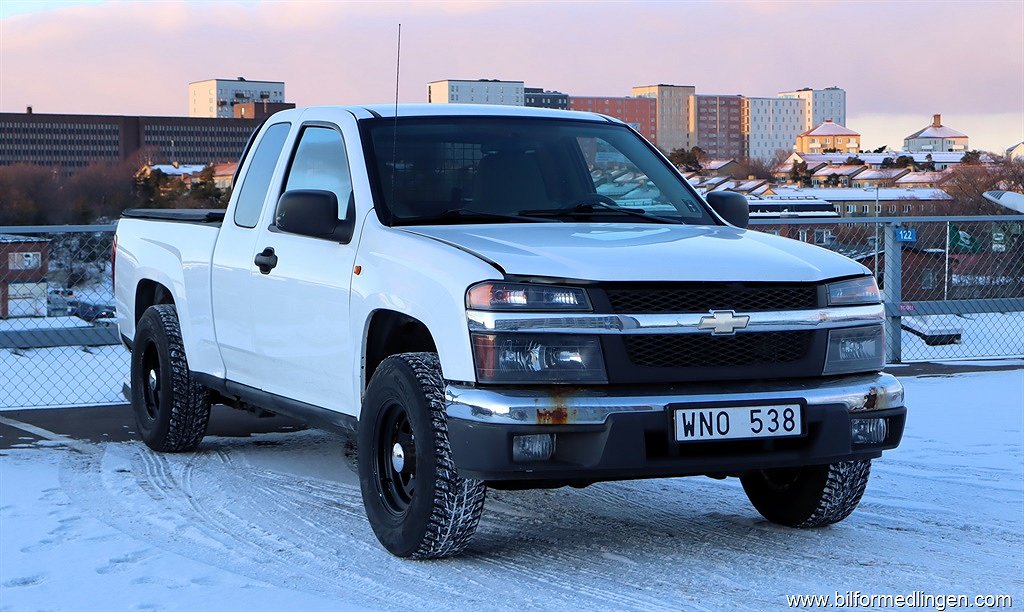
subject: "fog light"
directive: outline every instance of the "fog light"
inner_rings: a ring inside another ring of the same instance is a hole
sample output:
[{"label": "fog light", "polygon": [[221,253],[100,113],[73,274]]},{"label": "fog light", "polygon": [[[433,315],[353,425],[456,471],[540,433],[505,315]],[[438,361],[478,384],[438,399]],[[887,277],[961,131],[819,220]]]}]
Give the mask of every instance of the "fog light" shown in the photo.
[{"label": "fog light", "polygon": [[513,437],[513,461],[518,462],[540,461],[549,459],[553,455],[555,447],[555,434],[535,434],[533,435],[522,435]]},{"label": "fog light", "polygon": [[887,424],[885,418],[869,418],[865,419],[852,419],[851,426],[852,440],[854,444],[878,444],[885,440],[887,433]]}]

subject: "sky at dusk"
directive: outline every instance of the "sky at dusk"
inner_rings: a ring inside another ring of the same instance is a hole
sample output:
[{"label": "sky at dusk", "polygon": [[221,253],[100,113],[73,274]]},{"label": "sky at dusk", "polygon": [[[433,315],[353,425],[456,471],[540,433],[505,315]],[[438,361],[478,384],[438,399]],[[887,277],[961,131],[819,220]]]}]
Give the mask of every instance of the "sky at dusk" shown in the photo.
[{"label": "sky at dusk", "polygon": [[769,96],[788,89],[837,85],[848,91],[848,125],[863,134],[863,147],[901,146],[903,137],[929,124],[933,113],[942,113],[944,124],[969,134],[972,148],[999,151],[1024,139],[1024,1],[882,2],[536,2],[252,2],[202,1],[90,2],[0,0],[0,110],[72,113],[186,115],[189,81],[237,77],[286,81],[286,99],[301,105],[389,102],[394,100],[396,25],[402,23],[401,101],[425,102],[428,81],[450,78],[501,78],[578,95],[629,95],[631,86],[654,83],[693,84],[699,92]]}]

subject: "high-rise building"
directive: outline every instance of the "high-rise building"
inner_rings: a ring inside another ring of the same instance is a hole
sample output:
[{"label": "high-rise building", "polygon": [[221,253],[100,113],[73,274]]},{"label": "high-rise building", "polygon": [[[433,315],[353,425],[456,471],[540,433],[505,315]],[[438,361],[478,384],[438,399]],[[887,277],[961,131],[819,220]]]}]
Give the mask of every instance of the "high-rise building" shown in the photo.
[{"label": "high-rise building", "polygon": [[804,100],[796,98],[749,97],[743,99],[743,110],[742,117],[746,156],[751,159],[771,161],[779,151],[784,151],[787,156],[792,153],[798,135],[806,129],[806,105]]},{"label": "high-rise building", "polygon": [[525,102],[524,81],[507,81],[483,79],[475,80],[463,80],[447,79],[428,83],[428,103],[485,104],[524,106]]},{"label": "high-rise building", "polygon": [[569,109],[573,110],[597,113],[616,118],[628,124],[653,144],[657,145],[656,112],[657,105],[655,99],[643,97],[607,97],[585,96],[569,96]]},{"label": "high-rise building", "polygon": [[189,117],[208,117],[231,118],[235,116],[233,108],[236,104],[259,103],[257,102],[280,103],[285,102],[285,83],[276,81],[259,81],[247,80],[243,76],[235,79],[213,79],[189,83]]},{"label": "high-rise building", "polygon": [[742,159],[745,154],[743,124],[743,97],[739,95],[717,95],[697,94],[692,97],[689,106],[689,117],[688,122],[691,146],[698,146],[708,158],[717,160]]},{"label": "high-rise building", "polygon": [[688,123],[689,119],[691,98],[695,95],[695,87],[691,85],[684,86],[665,84],[632,87],[632,96],[652,98],[656,100],[656,139],[658,147],[663,151],[668,153],[675,149],[682,148],[688,149],[692,147]]},{"label": "high-rise building", "polygon": [[964,151],[968,150],[968,144],[969,140],[966,134],[942,125],[940,114],[935,114],[930,125],[906,137],[904,141],[904,150],[912,152],[945,152]]},{"label": "high-rise building", "polygon": [[806,116],[803,130],[809,130],[823,123],[827,120],[841,126],[845,126],[846,120],[846,91],[838,87],[834,86],[822,89],[805,88],[797,90],[779,93],[780,98],[794,98],[803,100],[806,108]]},{"label": "high-rise building", "polygon": [[524,87],[524,105],[528,107],[533,107],[559,109],[564,110],[569,109],[569,95],[558,91],[547,91],[542,88]]}]

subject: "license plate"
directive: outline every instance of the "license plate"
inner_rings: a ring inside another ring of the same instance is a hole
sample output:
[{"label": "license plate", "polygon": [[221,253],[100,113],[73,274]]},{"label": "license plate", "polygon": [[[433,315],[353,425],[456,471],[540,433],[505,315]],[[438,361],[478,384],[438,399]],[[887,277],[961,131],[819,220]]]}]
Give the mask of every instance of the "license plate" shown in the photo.
[{"label": "license plate", "polygon": [[799,404],[765,405],[758,406],[680,409],[674,410],[675,428],[675,439],[680,442],[737,439],[772,438],[799,436],[802,432],[801,412]]}]

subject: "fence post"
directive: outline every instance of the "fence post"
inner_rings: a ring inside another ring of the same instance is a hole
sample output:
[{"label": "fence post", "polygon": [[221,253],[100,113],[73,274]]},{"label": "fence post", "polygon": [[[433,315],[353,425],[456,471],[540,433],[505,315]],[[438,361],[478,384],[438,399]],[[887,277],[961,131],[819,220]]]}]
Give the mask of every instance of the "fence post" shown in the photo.
[{"label": "fence post", "polygon": [[901,363],[901,326],[900,307],[902,300],[902,250],[901,245],[896,238],[896,233],[899,226],[896,222],[886,222],[884,230],[883,300],[886,311],[886,359],[888,363]]}]

